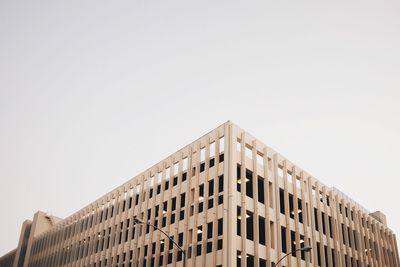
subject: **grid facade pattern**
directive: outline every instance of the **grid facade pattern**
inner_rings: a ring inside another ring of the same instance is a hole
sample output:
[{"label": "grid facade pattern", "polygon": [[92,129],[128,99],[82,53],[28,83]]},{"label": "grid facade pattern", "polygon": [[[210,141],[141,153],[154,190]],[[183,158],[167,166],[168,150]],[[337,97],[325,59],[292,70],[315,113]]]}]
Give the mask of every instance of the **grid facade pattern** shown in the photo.
[{"label": "grid facade pattern", "polygon": [[[270,266],[287,253],[292,254],[283,261],[281,266],[358,266],[400,266],[396,238],[393,232],[363,208],[335,190],[325,185],[232,123],[227,122],[129,181],[56,225],[33,240],[28,266],[90,266],[94,267],[111,266],[183,266],[182,253],[161,233],[145,225],[136,225],[132,222],[137,218],[155,225],[170,235],[187,253],[187,266]],[[291,252],[305,246],[312,246],[311,253]]]},{"label": "grid facade pattern", "polygon": [[133,219],[136,217],[154,224],[169,234],[187,253],[188,262],[201,266],[210,265],[214,266],[221,265],[223,244],[224,215],[224,186],[227,182],[224,173],[225,126],[222,126],[174,154],[88,206],[65,220],[49,231],[38,237],[33,243],[29,266],[165,266],[176,263],[182,265],[182,255],[172,243],[158,231],[145,225],[135,225]]},{"label": "grid facade pattern", "polygon": [[[230,256],[231,262],[229,266],[270,266],[270,263],[276,261],[286,254],[308,245],[313,248],[310,253],[298,251],[283,261],[280,266],[344,266],[348,267],[359,266],[400,266],[396,239],[394,233],[357,204],[332,188],[326,186],[312,176],[235,125],[231,125],[230,137],[232,150],[230,162],[231,177],[235,177],[237,181],[231,181],[232,204],[236,213],[231,213],[229,221],[236,220],[236,229],[231,229],[230,236],[234,236],[234,242],[228,242],[232,246],[227,250],[237,253]],[[231,260],[236,257],[236,261]]]}]

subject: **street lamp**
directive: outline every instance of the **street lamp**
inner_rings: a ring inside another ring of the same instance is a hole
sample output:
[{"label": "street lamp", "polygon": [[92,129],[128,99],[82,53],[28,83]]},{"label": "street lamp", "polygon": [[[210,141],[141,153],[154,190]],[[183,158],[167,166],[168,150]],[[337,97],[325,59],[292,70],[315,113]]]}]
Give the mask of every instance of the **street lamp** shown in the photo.
[{"label": "street lamp", "polygon": [[310,246],[305,246],[307,247],[300,248],[295,250],[288,253],[279,260],[278,261],[276,264],[272,264],[272,267],[274,267],[278,266],[279,263],[285,258],[289,255],[298,251],[302,251],[307,252],[311,251],[312,247]]},{"label": "street lamp", "polygon": [[136,224],[143,224],[148,225],[152,227],[156,230],[158,230],[166,236],[169,240],[173,242],[177,248],[181,251],[183,259],[183,267],[187,266],[186,265],[186,255],[184,249],[177,244],[168,234],[161,229],[156,226],[151,224],[147,222],[142,221],[141,219],[135,218],[134,217],[133,222]]}]

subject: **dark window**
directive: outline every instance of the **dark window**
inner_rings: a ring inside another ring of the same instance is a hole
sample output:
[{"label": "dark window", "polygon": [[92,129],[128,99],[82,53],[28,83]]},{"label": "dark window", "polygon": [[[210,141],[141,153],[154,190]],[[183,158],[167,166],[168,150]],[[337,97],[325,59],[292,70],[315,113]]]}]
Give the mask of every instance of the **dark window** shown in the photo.
[{"label": "dark window", "polygon": [[287,253],[286,240],[286,228],[282,226],[281,227],[281,242],[282,248],[281,248],[283,253]]},{"label": "dark window", "polygon": [[217,250],[222,250],[223,246],[223,240],[221,239],[220,238],[217,242]]},{"label": "dark window", "polygon": [[169,186],[169,181],[166,181],[165,184],[165,190],[168,190]]},{"label": "dark window", "polygon": [[265,218],[264,218],[260,216],[259,217],[259,243],[263,245],[265,245]]},{"label": "dark window", "polygon": [[218,191],[219,193],[223,192],[224,186],[223,181],[224,183],[223,179],[224,179],[223,175],[220,175],[218,178]]},{"label": "dark window", "polygon": [[223,162],[224,160],[224,154],[223,153],[219,155],[219,162]]},{"label": "dark window", "polygon": [[185,173],[182,173],[182,182],[183,182],[187,180],[187,172],[183,172]]},{"label": "dark window", "polygon": [[165,242],[163,238],[161,241],[160,239],[160,252],[164,252],[164,248]]},{"label": "dark window", "polygon": [[241,165],[239,164],[237,164],[237,191],[240,192],[241,192],[241,181],[242,183],[241,178]]},{"label": "dark window", "polygon": [[197,239],[197,240],[199,243],[202,239],[202,226],[198,226]]},{"label": "dark window", "polygon": [[161,185],[159,185],[161,184],[157,185],[157,194],[156,192],[157,195],[160,194],[161,189]]},{"label": "dark window", "polygon": [[208,239],[212,238],[213,230],[213,222],[209,222],[208,224],[207,222],[207,239]]},{"label": "dark window", "polygon": [[209,181],[208,180],[209,190],[209,196],[213,196],[214,194],[214,179],[213,179]]},{"label": "dark window", "polygon": [[251,198],[253,198],[253,172],[247,169],[246,170],[246,195]]},{"label": "dark window", "polygon": [[292,256],[295,257],[296,257],[296,244],[295,233],[294,231],[290,231],[291,243],[291,248]]},{"label": "dark window", "polygon": [[166,213],[167,209],[167,201],[164,201],[163,204],[163,211],[165,211]]},{"label": "dark window", "polygon": [[213,252],[212,251],[212,241],[208,241],[210,242],[207,242],[207,247],[206,250],[207,248],[207,253]]},{"label": "dark window", "polygon": [[182,209],[185,205],[185,193],[182,193],[181,196],[180,202],[180,206]]},{"label": "dark window", "polygon": [[[324,245],[324,253],[325,263],[327,266],[328,262],[328,247]],[[356,266],[355,264],[354,267]]]},{"label": "dark window", "polygon": [[[179,250],[178,252],[178,256],[177,261],[179,261],[177,262],[182,261],[183,257],[182,251]],[[152,266],[154,266],[153,264]]]},{"label": "dark window", "polygon": [[223,233],[223,219],[221,218],[219,219],[218,220],[218,236],[221,236]]},{"label": "dark window", "polygon": [[[151,198],[153,197],[153,188],[150,189],[149,198]],[[124,204],[125,204],[125,203],[124,202]]]},{"label": "dark window", "polygon": [[205,169],[205,163],[204,162],[200,164],[200,172],[203,172]]},{"label": "dark window", "polygon": [[204,207],[203,202],[199,202],[198,207],[198,213],[199,213],[203,212],[203,205]]},{"label": "dark window", "polygon": [[197,256],[200,256],[201,254],[201,248],[202,248],[201,244],[198,244],[197,247]]},{"label": "dark window", "polygon": [[215,158],[210,159],[210,163],[209,161],[210,167],[209,165],[210,168],[214,166],[215,164]]},{"label": "dark window", "polygon": [[261,258],[259,260],[259,267],[266,267],[267,265],[266,264],[266,260]]},{"label": "dark window", "polygon": [[303,219],[302,204],[302,200],[300,199],[298,199],[298,208],[299,222],[302,223],[303,223]]},{"label": "dark window", "polygon": [[290,218],[294,219],[294,206],[293,195],[289,193],[289,212]]},{"label": "dark window", "polygon": [[318,212],[316,208],[314,208],[314,212],[315,226],[316,231],[319,231],[318,218]]},{"label": "dark window", "polygon": [[258,200],[259,202],[264,204],[265,203],[264,198],[264,179],[262,177],[258,176]]},{"label": "dark window", "polygon": [[173,186],[176,186],[178,182],[178,178],[176,175],[173,179]]},{"label": "dark window", "polygon": [[[302,249],[305,245],[304,240],[304,236],[302,235],[300,235],[300,239],[301,247]],[[303,251],[301,251],[301,259],[304,260],[305,260],[305,252]],[[333,266],[335,266],[334,264]]]},{"label": "dark window", "polygon": [[171,251],[168,255],[168,264],[171,264],[172,262],[173,257],[173,253]]},{"label": "dark window", "polygon": [[[138,205],[139,201],[139,194],[136,194],[135,201],[135,205]],[[112,215],[111,216],[112,218]]]},{"label": "dark window", "polygon": [[247,261],[246,259],[247,263],[246,265],[249,266],[254,266],[254,256],[252,255],[247,254]]},{"label": "dark window", "polygon": [[224,204],[223,203],[223,195],[219,195],[218,198],[218,205]]},{"label": "dark window", "polygon": [[[130,197],[129,200],[129,210],[132,206],[132,197]],[[106,210],[106,219],[107,217],[107,208]]]},{"label": "dark window", "polygon": [[204,184],[201,184],[199,187],[199,196],[203,197],[204,195]]},{"label": "dark window", "polygon": [[246,212],[246,238],[250,240],[253,240],[253,214],[251,212],[247,211]]},{"label": "dark window", "polygon": [[237,210],[237,235],[241,236],[241,209],[238,205]]},{"label": "dark window", "polygon": [[209,199],[208,202],[208,209],[214,208],[213,207],[213,199]]},{"label": "dark window", "polygon": [[347,243],[345,241],[345,233],[344,224],[343,223],[341,224],[342,236],[343,244]]},{"label": "dark window", "polygon": [[176,208],[176,197],[172,198],[172,210],[173,212]]},{"label": "dark window", "polygon": [[283,214],[285,214],[285,206],[284,195],[284,191],[283,189],[279,189],[280,205],[280,212]]},{"label": "dark window", "polygon": [[[148,209],[147,217],[149,221],[151,217],[151,209]],[[122,224],[121,227],[122,229]]]},{"label": "dark window", "polygon": [[181,210],[180,212],[180,216],[179,220],[183,220],[184,218],[184,210]]}]

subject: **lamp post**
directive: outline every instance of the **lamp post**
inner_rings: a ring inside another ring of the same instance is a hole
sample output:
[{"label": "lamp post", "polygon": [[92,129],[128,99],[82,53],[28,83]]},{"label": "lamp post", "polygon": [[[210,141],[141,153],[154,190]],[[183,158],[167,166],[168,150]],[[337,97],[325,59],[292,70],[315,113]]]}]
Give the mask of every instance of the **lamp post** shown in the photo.
[{"label": "lamp post", "polygon": [[288,253],[280,259],[278,261],[276,264],[272,264],[272,267],[274,267],[278,266],[279,263],[285,258],[289,255],[298,251],[302,251],[307,252],[311,251],[312,247],[310,246],[305,246],[307,247],[300,248],[295,250]]},{"label": "lamp post", "polygon": [[187,266],[186,265],[186,255],[184,249],[177,244],[168,234],[161,229],[156,226],[151,224],[147,222],[142,221],[141,219],[135,218],[133,220],[135,224],[143,224],[148,225],[152,227],[156,230],[158,230],[166,236],[179,250],[180,252],[181,250],[183,261],[183,267]]}]

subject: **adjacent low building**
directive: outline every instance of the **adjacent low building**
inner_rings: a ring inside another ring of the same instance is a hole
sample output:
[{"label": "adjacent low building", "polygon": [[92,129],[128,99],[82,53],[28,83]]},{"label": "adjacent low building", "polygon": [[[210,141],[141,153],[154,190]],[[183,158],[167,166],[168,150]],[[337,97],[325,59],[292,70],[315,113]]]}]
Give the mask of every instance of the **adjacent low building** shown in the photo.
[{"label": "adjacent low building", "polygon": [[37,237],[41,235],[45,232],[51,229],[58,223],[62,221],[62,219],[56,217],[45,213],[40,211],[34,214],[32,221],[28,220],[24,221],[22,225],[18,247],[0,258],[0,267],[9,267],[13,266],[18,267],[27,266],[30,261],[30,256],[32,253],[32,246]]},{"label": "adjacent low building", "polygon": [[[299,266],[400,266],[395,234],[387,227],[385,215],[380,212],[370,213],[337,189],[327,186],[231,122],[227,122],[153,166],[64,220],[38,212],[33,220],[24,223],[18,248],[0,258],[0,266],[88,266],[96,267],[109,266],[182,266],[185,260],[187,266],[270,266],[287,254],[280,266],[294,267]],[[166,235],[149,225],[134,223],[136,218],[158,227],[184,249],[184,255]],[[301,251],[306,246],[312,246],[311,252]]]}]

